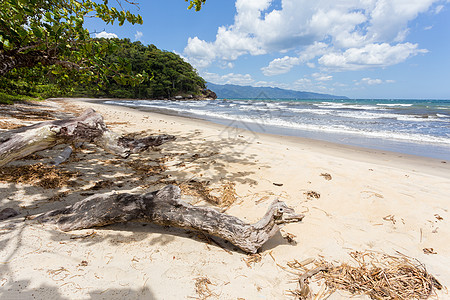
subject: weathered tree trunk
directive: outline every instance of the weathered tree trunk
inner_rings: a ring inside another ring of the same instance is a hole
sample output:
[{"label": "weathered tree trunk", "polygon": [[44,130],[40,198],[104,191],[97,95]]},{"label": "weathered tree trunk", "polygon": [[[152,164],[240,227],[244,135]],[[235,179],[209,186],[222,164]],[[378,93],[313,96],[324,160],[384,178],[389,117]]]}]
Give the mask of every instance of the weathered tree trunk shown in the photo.
[{"label": "weathered tree trunk", "polygon": [[152,146],[158,146],[168,141],[175,140],[174,136],[168,135],[152,136],[137,140],[121,137],[117,134],[107,129],[102,116],[92,109],[88,109],[78,117],[70,119],[43,122],[29,126],[13,130],[0,135],[0,167],[14,160],[22,158],[35,152],[50,148],[58,144],[73,144],[79,142],[92,142],[102,147],[106,150],[121,156],[126,157],[132,153],[142,152]]},{"label": "weathered tree trunk", "polygon": [[158,191],[139,195],[123,193],[122,194],[110,193],[94,195],[65,208],[53,211],[37,216],[35,220],[57,224],[61,230],[68,231],[131,221],[140,221],[195,230],[227,240],[244,251],[251,253],[256,253],[258,249],[278,231],[283,224],[293,222],[298,222],[302,220],[304,215],[296,213],[283,202],[276,200],[272,203],[263,218],[255,224],[247,224],[236,217],[221,213],[211,207],[197,207],[186,203],[180,199],[180,190],[177,186],[169,185]]}]

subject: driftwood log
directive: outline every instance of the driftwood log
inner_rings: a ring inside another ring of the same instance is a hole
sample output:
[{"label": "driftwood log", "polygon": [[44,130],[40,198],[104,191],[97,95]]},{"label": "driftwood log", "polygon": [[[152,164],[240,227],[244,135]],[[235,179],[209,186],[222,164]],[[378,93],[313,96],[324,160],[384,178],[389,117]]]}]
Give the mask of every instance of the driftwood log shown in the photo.
[{"label": "driftwood log", "polygon": [[132,153],[137,153],[145,150],[152,146],[158,146],[168,141],[174,140],[175,136],[167,135],[151,136],[137,140],[119,136],[119,135],[107,129],[102,116],[91,109],[87,109],[78,117],[70,119],[43,122],[13,130],[0,134],[0,167],[12,161],[22,158],[35,152],[50,148],[58,144],[75,144],[81,142],[88,142],[96,144],[108,151],[126,158]]},{"label": "driftwood log", "polygon": [[56,224],[63,231],[82,229],[132,221],[148,222],[166,226],[171,226],[199,231],[212,236],[216,236],[228,241],[246,252],[254,253],[280,229],[285,223],[298,222],[302,220],[304,215],[296,213],[283,202],[276,200],[271,204],[268,210],[261,220],[253,224],[248,224],[237,218],[220,212],[210,207],[197,207],[180,200],[180,190],[177,186],[169,185],[160,190],[144,194],[110,193],[94,195],[65,208],[45,213],[36,217],[36,221]]}]

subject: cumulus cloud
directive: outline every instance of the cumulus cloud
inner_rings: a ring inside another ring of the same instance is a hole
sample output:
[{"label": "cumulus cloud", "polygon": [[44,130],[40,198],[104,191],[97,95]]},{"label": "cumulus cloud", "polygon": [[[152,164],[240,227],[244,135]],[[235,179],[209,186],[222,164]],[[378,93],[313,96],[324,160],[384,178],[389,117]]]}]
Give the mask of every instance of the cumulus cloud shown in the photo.
[{"label": "cumulus cloud", "polygon": [[261,68],[264,75],[269,76],[277,75],[289,72],[294,66],[306,63],[311,60],[325,53],[326,53],[327,44],[321,42],[317,42],[313,44],[304,48],[297,57],[292,57],[286,56],[282,58],[278,58],[270,62],[268,66]]},{"label": "cumulus cloud", "polygon": [[94,34],[95,38],[104,38],[109,39],[114,38],[118,38],[118,36],[114,33],[110,33],[103,31],[99,33]]},{"label": "cumulus cloud", "polygon": [[[184,52],[189,61],[199,68],[204,68],[216,61],[232,62],[244,54],[257,55],[272,53],[285,53],[260,70],[267,76],[279,75],[290,71],[297,65],[308,64],[313,67],[316,62],[322,67],[330,67],[342,69],[359,69],[373,67],[386,66],[401,62],[415,55],[426,52],[416,44],[411,44],[406,41],[409,32],[408,23],[416,18],[420,13],[429,12],[439,13],[443,8],[447,0],[348,0],[344,1],[326,0],[315,1],[299,0],[281,0],[281,8],[274,8],[274,0],[235,0],[236,13],[233,25],[219,27],[214,41],[207,41],[194,37],[190,38]],[[406,54],[400,55],[399,50],[405,50]],[[297,55],[285,55],[291,51]],[[377,56],[372,57],[367,51]]]},{"label": "cumulus cloud", "polygon": [[386,83],[395,83],[395,80],[386,80],[378,79],[374,79],[367,77],[366,78],[362,78],[361,81],[356,83],[356,85],[362,85],[360,84],[371,85],[378,85]]},{"label": "cumulus cloud", "polygon": [[250,74],[239,74],[229,73],[224,75],[220,75],[216,73],[213,73],[205,72],[201,74],[204,79],[209,82],[211,82],[217,84],[232,84],[245,86],[246,85],[250,85],[254,83],[255,83],[255,81]]},{"label": "cumulus cloud", "polygon": [[143,38],[143,33],[140,31],[136,31],[135,38],[136,42],[137,40],[141,40],[142,36]]},{"label": "cumulus cloud", "polygon": [[357,70],[369,67],[384,67],[400,63],[404,61],[408,58],[415,55],[428,52],[426,49],[419,49],[417,44],[406,43],[394,45],[392,46],[386,43],[380,44],[369,44],[360,48],[350,48],[341,53],[337,52],[327,54],[321,57],[318,61],[323,66],[335,69],[346,70]]}]

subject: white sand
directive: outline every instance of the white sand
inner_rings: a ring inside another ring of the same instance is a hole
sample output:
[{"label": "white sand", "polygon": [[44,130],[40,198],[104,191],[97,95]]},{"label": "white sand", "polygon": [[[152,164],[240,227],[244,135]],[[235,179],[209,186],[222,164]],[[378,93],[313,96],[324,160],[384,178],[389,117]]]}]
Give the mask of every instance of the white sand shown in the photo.
[{"label": "white sand", "polygon": [[[192,179],[210,180],[213,185],[234,181],[239,199],[227,212],[249,222],[256,222],[274,198],[279,198],[306,216],[302,223],[286,225],[281,233],[296,235],[297,245],[290,244],[279,233],[261,248],[262,260],[249,268],[243,259],[248,256],[228,245],[231,254],[214,244],[208,244],[194,233],[151,225],[131,223],[65,233],[50,227],[23,220],[24,216],[61,207],[84,198],[79,191],[53,203],[46,200],[58,192],[28,185],[0,182],[1,207],[11,207],[21,212],[20,216],[0,222],[0,299],[186,299],[199,298],[195,285],[197,278],[206,277],[210,280],[211,299],[285,299],[289,289],[297,288],[294,276],[276,265],[284,266],[294,259],[321,258],[343,262],[351,260],[348,253],[357,250],[374,250],[393,255],[397,251],[417,259],[445,286],[450,286],[450,212],[450,162],[339,145],[298,138],[266,135],[218,125],[203,121],[145,112],[92,102],[70,100],[78,108],[92,107],[103,115],[113,130],[124,133],[145,131],[149,134],[166,133],[176,135],[179,139],[161,146],[161,153],[185,153],[179,157],[175,156],[166,162],[167,174],[180,181]],[[67,163],[64,167],[81,172],[80,183],[87,187],[100,178],[120,181],[123,187],[110,189],[139,192],[150,191],[156,187],[139,187],[131,170],[118,165],[114,173],[98,161],[115,158],[92,146],[92,151],[79,156],[80,160]],[[307,199],[308,190],[320,193],[320,199]],[[350,295],[336,292],[329,299],[346,299]],[[200,158],[194,161],[184,160],[185,155],[199,154]],[[423,248],[432,248],[438,254],[425,254]],[[450,297],[444,290],[439,294],[443,300]],[[332,180],[326,180],[323,173],[331,174]],[[146,155],[150,157],[158,155],[149,151]],[[93,233],[90,237],[72,239]],[[52,101],[51,105],[62,105],[57,101]]]}]

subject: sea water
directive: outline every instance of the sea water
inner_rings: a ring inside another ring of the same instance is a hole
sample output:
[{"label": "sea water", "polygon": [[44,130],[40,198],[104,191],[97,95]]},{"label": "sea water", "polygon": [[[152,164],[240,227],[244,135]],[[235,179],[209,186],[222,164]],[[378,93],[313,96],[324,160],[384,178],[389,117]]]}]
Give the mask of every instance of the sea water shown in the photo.
[{"label": "sea water", "polygon": [[310,138],[350,145],[424,156],[442,159],[450,159],[450,100],[375,100],[369,99],[347,100],[296,100],[274,99],[219,99],[206,101],[134,100],[106,101],[106,103],[180,115],[208,120],[231,127],[248,129],[256,133],[269,133]]}]

